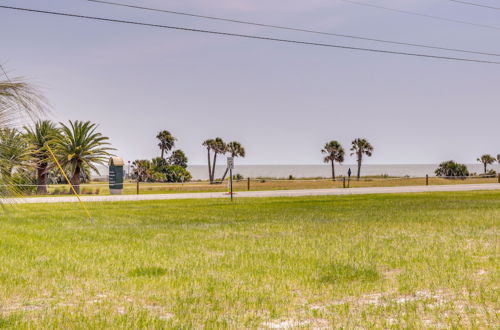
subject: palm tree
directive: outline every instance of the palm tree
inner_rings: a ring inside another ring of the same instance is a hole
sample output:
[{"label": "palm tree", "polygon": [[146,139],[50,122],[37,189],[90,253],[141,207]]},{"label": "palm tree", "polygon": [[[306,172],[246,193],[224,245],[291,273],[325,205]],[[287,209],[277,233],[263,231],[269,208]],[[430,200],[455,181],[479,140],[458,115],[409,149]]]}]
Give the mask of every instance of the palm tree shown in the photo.
[{"label": "palm tree", "polygon": [[213,180],[211,166],[211,150],[213,149],[215,142],[213,139],[207,139],[201,144],[207,148],[208,160],[208,164],[209,180],[212,184]]},{"label": "palm tree", "polygon": [[25,134],[24,135],[27,141],[32,148],[32,152],[31,152],[34,162],[37,174],[37,194],[47,194],[47,189],[46,185],[47,181],[47,173],[52,162],[50,155],[46,147],[47,143],[52,143],[54,139],[56,139],[60,131],[54,122],[47,120],[41,120],[36,122],[33,127],[24,127]]},{"label": "palm tree", "polygon": [[13,174],[13,171],[17,168],[26,166],[30,158],[30,151],[25,140],[20,132],[14,128],[0,128],[0,171],[1,177],[5,180],[10,180]]},{"label": "palm tree", "polygon": [[[217,156],[219,154],[224,154],[226,151],[226,145],[223,140],[219,137],[213,139],[208,139],[204,141],[202,145],[207,148],[208,160],[209,179],[212,184],[215,179],[215,171]],[[211,151],[213,151],[214,155],[213,159],[211,164]]]},{"label": "palm tree", "polygon": [[226,145],[222,139],[223,138],[217,137],[214,140],[214,141],[212,149],[214,153],[214,155],[212,167],[212,180],[216,180],[215,179],[216,159],[218,154],[225,154],[226,152]]},{"label": "palm tree", "polygon": [[[0,64],[0,130],[7,134],[0,143],[0,155],[1,153],[0,167],[4,175],[0,175],[0,183],[6,185],[5,189],[1,189],[2,193],[7,193],[16,195],[20,194],[23,190],[11,184],[13,179],[10,176],[13,168],[17,165],[8,159],[14,156],[13,151],[17,150],[19,156],[13,157],[24,162],[25,157],[29,157],[29,151],[24,140],[13,130],[8,131],[17,123],[19,123],[19,119],[25,117],[29,119],[36,119],[40,115],[44,113],[47,106],[46,100],[37,90],[33,85],[19,78],[10,79],[4,69]],[[15,138],[10,140],[8,136]],[[10,174],[6,175],[8,171]]]},{"label": "palm tree", "polygon": [[178,150],[173,151],[171,155],[168,160],[168,163],[171,165],[176,165],[185,168],[187,168],[188,164],[188,159],[184,152],[182,150],[178,149]]},{"label": "palm tree", "polygon": [[[7,78],[7,80],[0,80],[0,128],[11,127],[13,123],[18,120],[20,115],[27,115],[31,118],[37,118],[37,116],[43,113],[46,106],[46,101],[33,86],[26,82],[17,79],[11,80]],[[4,72],[2,67],[0,66],[1,72]]]},{"label": "palm tree", "polygon": [[138,182],[142,182],[147,181],[149,180],[152,173],[152,166],[153,166],[152,162],[146,159],[144,160],[135,160],[132,164],[132,177],[136,179]]},{"label": "palm tree", "polygon": [[476,160],[479,162],[483,164],[484,166],[484,172],[486,175],[487,171],[487,165],[493,164],[493,161],[494,163],[496,159],[492,156],[488,154],[485,154]]},{"label": "palm tree", "polygon": [[99,172],[95,165],[98,164],[104,165],[111,153],[107,152],[115,149],[109,147],[108,138],[104,136],[100,133],[96,132],[97,125],[88,121],[74,121],[76,122],[69,121],[69,127],[61,122],[61,135],[55,140],[57,153],[61,159],[61,166],[68,167],[72,170],[71,184],[75,187],[76,192],[79,193],[80,178],[83,168],[87,167],[99,174]]},{"label": "palm tree", "polygon": [[165,155],[166,151],[167,153],[174,147],[176,139],[169,131],[166,130],[162,130],[164,131],[159,132],[156,137],[159,141],[158,145],[161,151],[161,159],[165,159],[164,155]]},{"label": "palm tree", "polygon": [[[233,142],[229,142],[226,146],[226,152],[230,154],[232,158],[237,157],[245,157],[245,150],[243,146],[238,142],[236,141],[231,141]],[[228,171],[230,170],[227,167],[222,178],[222,181],[224,181]]]},{"label": "palm tree", "polygon": [[363,155],[368,155],[366,156],[371,157],[374,149],[373,147],[366,139],[362,138],[358,138],[352,141],[352,145],[350,150],[352,151],[351,156],[356,154],[357,160],[357,167],[358,165],[357,173],[357,177],[358,181],[360,179],[361,167],[362,163]]},{"label": "palm tree", "polygon": [[339,142],[337,141],[331,141],[327,143],[326,143],[324,147],[321,151],[322,153],[327,154],[324,158],[324,162],[327,163],[331,162],[332,172],[332,180],[334,181],[336,180],[335,175],[334,163],[336,162],[340,163],[344,162],[344,158],[345,152],[343,148]]}]

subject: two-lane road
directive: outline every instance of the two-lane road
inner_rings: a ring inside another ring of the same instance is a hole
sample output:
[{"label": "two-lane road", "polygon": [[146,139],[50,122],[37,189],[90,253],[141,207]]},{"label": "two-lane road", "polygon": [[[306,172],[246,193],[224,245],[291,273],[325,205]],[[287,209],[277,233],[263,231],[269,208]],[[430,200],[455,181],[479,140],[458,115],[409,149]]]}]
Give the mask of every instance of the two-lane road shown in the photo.
[{"label": "two-lane road", "polygon": [[[290,197],[309,196],[344,195],[375,194],[406,193],[437,192],[450,192],[463,191],[486,190],[500,190],[500,183],[494,184],[472,184],[420,186],[377,187],[355,188],[344,189],[340,188],[330,189],[285,190],[261,191],[242,191],[235,193],[234,198]],[[86,202],[110,202],[152,200],[204,199],[211,198],[228,198],[228,194],[219,192],[208,192],[206,193],[184,193],[162,194],[127,195],[85,196],[81,196],[81,199]],[[8,204],[60,203],[77,202],[77,198],[73,196],[67,196],[63,197],[41,197],[15,198],[3,199],[1,203]]]}]

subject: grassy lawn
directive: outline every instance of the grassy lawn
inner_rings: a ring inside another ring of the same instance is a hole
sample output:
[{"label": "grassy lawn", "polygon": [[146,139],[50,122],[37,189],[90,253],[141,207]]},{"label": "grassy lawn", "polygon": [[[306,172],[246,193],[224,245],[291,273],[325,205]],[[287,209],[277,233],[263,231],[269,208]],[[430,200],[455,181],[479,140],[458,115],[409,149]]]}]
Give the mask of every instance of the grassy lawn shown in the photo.
[{"label": "grassy lawn", "polygon": [[500,192],[464,192],[460,193],[442,193],[255,199],[236,200],[232,205],[228,200],[193,200],[88,204],[97,224],[89,224],[76,204],[52,205],[19,205],[5,208],[0,223],[0,327],[13,328],[273,328],[405,327],[420,328],[450,327],[495,328],[499,323],[499,259]]}]

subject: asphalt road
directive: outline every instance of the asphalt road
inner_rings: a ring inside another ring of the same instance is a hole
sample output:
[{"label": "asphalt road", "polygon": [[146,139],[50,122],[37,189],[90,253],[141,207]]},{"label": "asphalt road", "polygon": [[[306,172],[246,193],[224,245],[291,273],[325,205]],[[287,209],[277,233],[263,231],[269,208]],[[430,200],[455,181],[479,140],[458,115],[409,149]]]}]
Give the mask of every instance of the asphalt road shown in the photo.
[{"label": "asphalt road", "polygon": [[[473,184],[451,185],[417,186],[383,187],[352,188],[346,189],[339,188],[331,189],[284,190],[262,191],[242,191],[235,193],[234,198],[246,198],[283,197],[314,196],[341,195],[376,194],[405,193],[438,192],[472,191],[477,190],[500,190],[500,182],[493,184]],[[205,193],[186,193],[164,194],[125,195],[101,196],[81,196],[81,199],[86,202],[108,202],[154,200],[204,199],[209,198],[229,198],[228,193],[214,192],[207,192]],[[62,197],[36,197],[3,199],[1,203],[8,204],[24,204],[47,203],[69,203],[78,201],[75,196],[66,196]]]}]

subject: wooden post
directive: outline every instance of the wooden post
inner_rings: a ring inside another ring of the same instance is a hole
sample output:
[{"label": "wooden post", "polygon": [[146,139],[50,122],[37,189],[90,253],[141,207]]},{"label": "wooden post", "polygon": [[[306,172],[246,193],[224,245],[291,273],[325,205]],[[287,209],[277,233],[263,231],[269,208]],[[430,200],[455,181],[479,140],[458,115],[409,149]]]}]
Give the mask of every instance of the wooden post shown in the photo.
[{"label": "wooden post", "polygon": [[230,198],[232,202],[233,200],[233,183],[232,168],[230,168]]},{"label": "wooden post", "polygon": [[427,173],[426,175],[426,184],[428,187],[429,183],[429,177]]},{"label": "wooden post", "polygon": [[136,194],[139,195],[139,190],[140,192],[139,187],[139,181],[137,181],[136,184]]},{"label": "wooden post", "polygon": [[250,191],[250,178],[247,178],[247,190]]},{"label": "wooden post", "polygon": [[346,179],[347,178],[343,177],[343,188],[346,188]]}]

